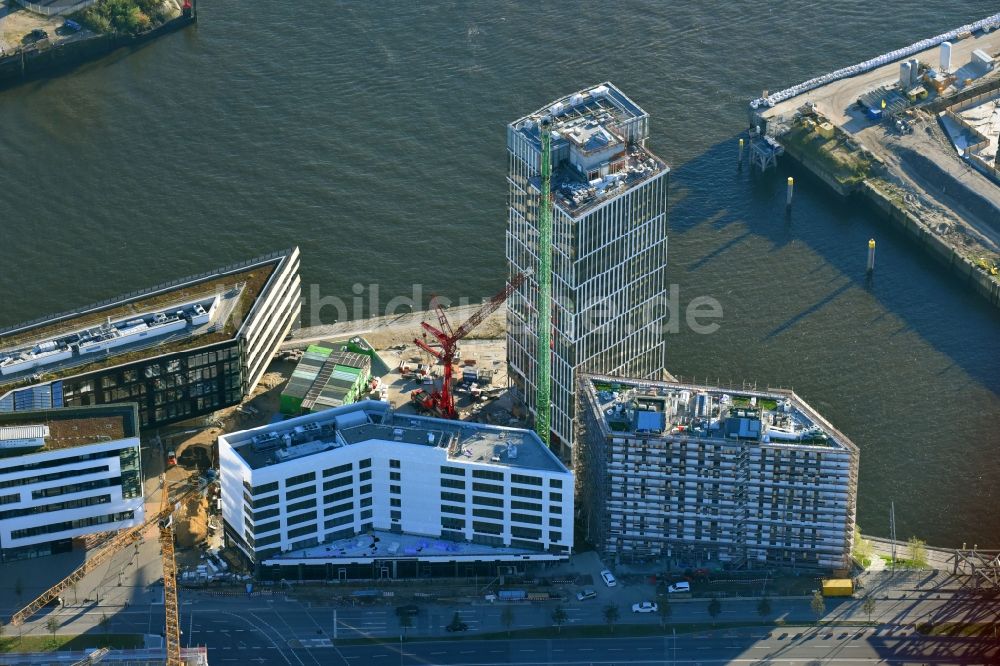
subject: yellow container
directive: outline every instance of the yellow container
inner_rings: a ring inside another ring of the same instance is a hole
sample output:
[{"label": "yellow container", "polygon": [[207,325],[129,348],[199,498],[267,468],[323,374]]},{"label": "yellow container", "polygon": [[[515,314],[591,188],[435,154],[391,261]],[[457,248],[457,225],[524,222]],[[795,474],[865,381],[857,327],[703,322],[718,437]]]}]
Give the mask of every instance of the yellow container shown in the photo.
[{"label": "yellow container", "polygon": [[824,122],[817,125],[817,130],[816,130],[821,137],[829,139],[834,137],[834,126],[829,122]]},{"label": "yellow container", "polygon": [[826,597],[843,597],[852,596],[854,591],[853,582],[851,579],[826,579],[822,581],[822,594]]}]

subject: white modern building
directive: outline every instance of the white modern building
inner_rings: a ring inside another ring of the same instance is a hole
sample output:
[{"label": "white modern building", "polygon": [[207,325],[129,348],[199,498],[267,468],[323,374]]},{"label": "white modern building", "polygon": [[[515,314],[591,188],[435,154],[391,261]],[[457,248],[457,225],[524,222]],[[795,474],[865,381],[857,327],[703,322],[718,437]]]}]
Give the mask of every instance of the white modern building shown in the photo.
[{"label": "white modern building", "polygon": [[258,566],[258,575],[267,575],[267,567],[310,566],[304,577],[402,577],[437,571],[463,573],[478,564],[564,560],[573,546],[573,475],[533,432],[465,422],[396,414],[386,402],[366,401],[219,437],[220,478],[226,538]]},{"label": "white modern building", "polygon": [[138,403],[141,428],[156,427],[210,413],[235,403],[252,393],[281,342],[299,321],[301,306],[298,248],[293,248],[98,303],[0,330],[0,413],[71,406]]},{"label": "white modern building", "polygon": [[508,299],[508,354],[511,378],[532,414],[536,403],[536,362],[538,351],[538,215],[541,198],[539,121],[546,116],[552,119],[552,163],[551,196],[553,202],[551,428],[562,456],[568,459],[574,440],[576,376],[581,370],[661,380],[665,366],[665,332],[667,293],[667,238],[668,166],[645,148],[649,135],[649,115],[609,82],[564,97],[508,125],[507,135],[509,159],[509,213],[506,249],[511,275],[533,271],[522,287]]},{"label": "white modern building", "polygon": [[584,375],[580,385],[580,407],[584,431],[575,456],[579,501],[588,538],[607,556],[625,561],[664,559],[678,568],[725,565],[750,568],[788,566],[833,569],[849,568],[854,536],[859,449],[792,391],[756,391]]},{"label": "white modern building", "polygon": [[0,556],[4,562],[73,550],[75,539],[92,534],[133,527],[144,519],[137,406],[132,403],[106,406],[82,407],[0,414]]}]

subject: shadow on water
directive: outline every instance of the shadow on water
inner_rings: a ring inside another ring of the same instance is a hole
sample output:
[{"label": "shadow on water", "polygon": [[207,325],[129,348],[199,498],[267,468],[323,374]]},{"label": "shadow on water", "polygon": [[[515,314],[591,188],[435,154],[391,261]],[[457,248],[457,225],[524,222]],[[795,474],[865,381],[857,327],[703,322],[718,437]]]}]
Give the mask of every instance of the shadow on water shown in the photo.
[{"label": "shadow on water", "polygon": [[[803,245],[823,261],[818,265],[803,264],[800,275],[809,275],[829,269],[831,285],[848,280],[784,322],[777,323],[762,339],[774,338],[790,331],[855,287],[866,291],[888,312],[906,323],[892,335],[910,330],[991,391],[1000,394],[1000,374],[995,350],[1000,343],[1000,313],[883,216],[863,200],[852,198],[845,200],[812,175],[785,157],[778,168],[762,174],[745,165],[737,168],[735,148],[738,136],[717,144],[698,157],[675,168],[671,175],[670,235],[677,237],[706,226],[719,232],[734,226],[735,237],[726,239],[684,268],[694,272],[726,259],[725,254],[741,244],[756,239],[765,239],[772,247],[760,261],[778,261],[773,255],[791,245]],[[866,276],[867,239],[878,238],[876,269],[872,277]],[[795,200],[788,216],[785,207],[785,179],[789,174],[796,178]],[[865,324],[870,326],[885,316],[884,312]]]}]

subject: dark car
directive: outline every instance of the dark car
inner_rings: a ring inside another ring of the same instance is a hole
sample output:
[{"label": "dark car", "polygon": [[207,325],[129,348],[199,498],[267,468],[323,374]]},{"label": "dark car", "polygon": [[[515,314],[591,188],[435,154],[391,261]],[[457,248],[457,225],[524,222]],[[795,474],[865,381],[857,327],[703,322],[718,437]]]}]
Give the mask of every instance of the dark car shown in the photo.
[{"label": "dark car", "polygon": [[395,611],[397,616],[415,616],[419,614],[419,607],[412,604],[398,606]]},{"label": "dark car", "polygon": [[28,36],[31,40],[38,41],[48,39],[48,34],[46,30],[40,28],[36,28],[30,32]]},{"label": "dark car", "polygon": [[81,25],[77,22],[70,19],[66,19],[62,26],[62,30],[66,32],[77,32],[81,30]]},{"label": "dark car", "polygon": [[463,622],[453,622],[445,627],[446,631],[451,632],[468,631],[468,625]]}]

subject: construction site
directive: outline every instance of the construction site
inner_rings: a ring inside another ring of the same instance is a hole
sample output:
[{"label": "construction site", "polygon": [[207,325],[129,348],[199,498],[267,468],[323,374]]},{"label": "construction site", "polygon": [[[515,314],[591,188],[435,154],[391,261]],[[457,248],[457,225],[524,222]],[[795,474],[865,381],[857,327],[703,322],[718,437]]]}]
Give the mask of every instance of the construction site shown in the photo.
[{"label": "construction site", "polygon": [[790,155],[841,195],[866,198],[960,276],[969,278],[970,286],[993,303],[1000,306],[1000,175],[996,149],[1000,123],[997,101],[1000,97],[1000,16],[994,16],[882,56],[754,100],[750,106],[751,164],[764,169],[776,165],[779,153]]}]

